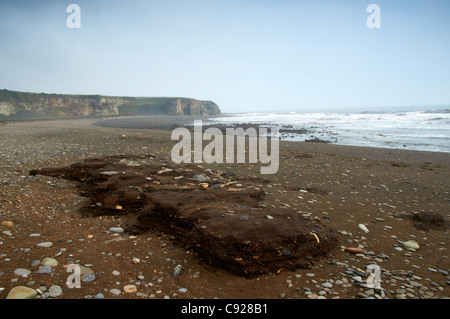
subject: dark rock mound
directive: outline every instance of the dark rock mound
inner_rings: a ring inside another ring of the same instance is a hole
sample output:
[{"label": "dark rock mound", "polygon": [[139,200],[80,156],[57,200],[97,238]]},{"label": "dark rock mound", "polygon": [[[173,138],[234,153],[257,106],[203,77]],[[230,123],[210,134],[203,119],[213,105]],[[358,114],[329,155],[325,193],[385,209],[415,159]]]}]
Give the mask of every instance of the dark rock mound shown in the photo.
[{"label": "dark rock mound", "polygon": [[447,219],[442,215],[438,213],[430,211],[424,211],[416,213],[411,217],[413,221],[415,229],[424,230],[428,230],[432,229],[437,230],[445,230],[449,228],[449,223]]},{"label": "dark rock mound", "polygon": [[325,256],[336,247],[338,242],[336,233],[317,220],[308,219],[289,209],[265,209],[259,208],[266,195],[263,189],[252,185],[243,185],[246,181],[229,172],[205,170],[195,165],[190,165],[174,168],[151,165],[151,157],[133,157],[115,156],[101,159],[89,159],[66,168],[50,168],[30,171],[31,175],[39,174],[64,178],[81,182],[82,194],[92,199],[91,205],[82,209],[82,213],[90,215],[113,214],[127,214],[130,218],[129,232],[137,233],[152,229],[158,229],[172,234],[177,242],[187,248],[193,248],[204,261],[237,274],[251,277],[262,273],[310,267],[314,259]]}]

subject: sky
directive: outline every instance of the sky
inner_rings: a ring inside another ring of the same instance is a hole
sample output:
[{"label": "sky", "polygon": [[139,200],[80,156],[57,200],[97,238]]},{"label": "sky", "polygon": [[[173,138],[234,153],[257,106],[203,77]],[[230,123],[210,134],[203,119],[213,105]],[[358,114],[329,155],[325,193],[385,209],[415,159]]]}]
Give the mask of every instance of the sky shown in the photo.
[{"label": "sky", "polygon": [[[45,1],[1,0],[0,5],[0,89],[40,93],[93,94],[116,96],[147,96],[188,97],[216,102],[224,113],[243,112],[338,110],[353,108],[373,110],[389,107],[435,105],[450,105],[450,1],[446,0],[368,0],[148,0],[144,1],[62,0]],[[369,4],[377,4],[380,9],[380,28],[369,28],[366,21],[373,12],[366,12]],[[80,7],[80,28],[68,28],[67,19],[74,13],[66,11],[71,3]]]}]

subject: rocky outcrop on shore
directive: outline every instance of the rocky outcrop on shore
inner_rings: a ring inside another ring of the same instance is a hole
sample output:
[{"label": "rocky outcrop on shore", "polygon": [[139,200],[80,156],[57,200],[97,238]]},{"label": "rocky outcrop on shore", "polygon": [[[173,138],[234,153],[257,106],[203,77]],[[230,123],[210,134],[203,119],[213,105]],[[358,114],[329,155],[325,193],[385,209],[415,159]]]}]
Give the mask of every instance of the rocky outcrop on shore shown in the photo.
[{"label": "rocky outcrop on shore", "polygon": [[0,120],[16,120],[39,119],[65,118],[95,116],[140,115],[213,115],[220,114],[220,109],[213,101],[202,101],[190,98],[185,98],[169,97],[165,98],[149,97],[121,97],[94,95],[77,95],[32,93],[4,90],[0,90]]},{"label": "rocky outcrop on shore", "polygon": [[338,246],[337,234],[319,221],[306,218],[292,210],[265,208],[264,200],[265,194],[264,190],[258,187],[247,188],[240,183],[245,183],[245,179],[238,179],[234,174],[220,171],[211,171],[205,172],[194,165],[188,168],[173,168],[148,165],[148,157],[113,156],[99,159],[88,159],[65,168],[54,168],[31,170],[30,175],[38,174],[75,180],[82,182],[83,195],[91,198],[91,205],[83,208],[84,213],[90,215],[125,214],[137,214],[137,221],[128,231],[139,233],[151,229],[162,229],[173,235],[183,246],[195,249],[202,258],[209,263],[237,274],[252,277],[258,274],[296,268],[311,268],[313,258],[322,257]]}]

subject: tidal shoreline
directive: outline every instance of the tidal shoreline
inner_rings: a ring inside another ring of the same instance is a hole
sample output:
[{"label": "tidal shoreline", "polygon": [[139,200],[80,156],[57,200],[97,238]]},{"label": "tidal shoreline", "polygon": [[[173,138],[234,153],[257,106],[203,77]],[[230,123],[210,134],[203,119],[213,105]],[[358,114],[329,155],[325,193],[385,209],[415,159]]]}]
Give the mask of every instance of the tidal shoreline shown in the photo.
[{"label": "tidal shoreline", "polygon": [[[61,295],[51,294],[58,299],[111,298],[129,299],[198,298],[275,298],[309,299],[410,298],[449,298],[450,263],[448,259],[449,229],[418,230],[408,216],[423,211],[433,211],[448,219],[450,154],[334,145],[330,144],[280,141],[280,170],[274,175],[259,175],[259,164],[201,164],[197,169],[231,172],[251,186],[262,188],[267,193],[266,206],[281,212],[285,209],[294,210],[303,217],[317,219],[338,233],[339,245],[329,256],[314,261],[309,269],[284,270],[248,279],[207,264],[191,249],[187,249],[163,230],[152,229],[137,235],[109,231],[113,227],[126,229],[131,220],[120,213],[89,218],[80,215],[79,210],[91,203],[80,191],[79,183],[46,176],[30,176],[30,169],[65,167],[89,158],[99,158],[112,155],[135,156],[153,155],[151,164],[158,167],[183,168],[170,162],[170,151],[175,142],[170,140],[170,129],[132,129],[99,127],[93,119],[23,123],[11,123],[0,127],[0,209],[1,231],[0,298],[5,298],[14,287],[22,286],[43,292],[42,298],[50,297],[49,290],[55,285],[61,287]],[[85,267],[92,276],[82,282],[80,289],[69,289],[65,284],[68,274],[63,266],[73,262]],[[381,290],[366,287],[367,266],[374,263],[381,267]],[[46,257],[54,259],[53,265],[43,269]],[[183,268],[176,277],[172,276],[178,264]],[[417,242],[417,249],[405,246],[411,241]],[[345,248],[359,248],[361,253],[351,253]],[[38,247],[42,243],[53,243],[50,247]],[[124,288],[132,284],[136,289]],[[172,125],[170,117],[165,124]],[[364,231],[361,224],[370,232]]]}]

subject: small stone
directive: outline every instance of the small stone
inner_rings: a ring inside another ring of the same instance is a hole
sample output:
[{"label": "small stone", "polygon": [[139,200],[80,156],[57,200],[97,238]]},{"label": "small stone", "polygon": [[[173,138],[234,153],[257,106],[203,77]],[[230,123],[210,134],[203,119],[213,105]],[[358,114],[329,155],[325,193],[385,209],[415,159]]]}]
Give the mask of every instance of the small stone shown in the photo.
[{"label": "small stone", "polygon": [[113,288],[114,289],[110,289],[109,292],[116,296],[120,295],[121,293],[121,291],[119,289]]},{"label": "small stone", "polygon": [[57,297],[62,295],[63,293],[62,288],[58,285],[54,285],[49,288],[49,293],[50,297]]},{"label": "small stone", "polygon": [[80,270],[80,274],[82,275],[93,274],[94,272],[93,270],[87,267],[80,265],[79,264]]},{"label": "small stone", "polygon": [[370,232],[369,231],[367,227],[363,224],[359,224],[358,227],[366,233]]},{"label": "small stone", "polygon": [[0,224],[3,226],[8,227],[12,227],[14,225],[13,222],[9,221],[4,221]]},{"label": "small stone", "polygon": [[55,259],[48,257],[47,257],[43,259],[41,263],[42,263],[43,266],[47,266],[56,267],[58,265],[58,261]]},{"label": "small stone", "polygon": [[362,282],[362,277],[360,276],[353,276],[352,279],[357,282],[362,283],[363,281]]},{"label": "small stone", "polygon": [[158,171],[157,174],[160,175],[168,172],[172,172],[173,170],[174,169],[165,168],[165,169]]},{"label": "small stone", "polygon": [[120,174],[119,172],[115,171],[103,171],[105,172],[101,172],[100,174],[108,176],[112,176]]},{"label": "small stone", "polygon": [[364,249],[351,247],[347,247],[345,250],[348,252],[352,253],[353,254],[362,254],[364,253]]},{"label": "small stone", "polygon": [[183,293],[187,292],[187,288],[180,288],[178,291],[178,292]]},{"label": "small stone", "polygon": [[50,274],[52,271],[52,267],[50,266],[40,266],[38,270],[35,272],[38,274]]},{"label": "small stone", "polygon": [[6,299],[31,299],[37,296],[37,294],[36,290],[28,287],[22,286],[17,286],[12,289],[7,296]]},{"label": "small stone", "polygon": [[271,220],[272,218],[273,220],[273,216],[269,215],[266,215],[266,218]]},{"label": "small stone", "polygon": [[19,276],[26,277],[31,273],[31,271],[27,269],[23,268],[18,268],[14,270],[14,273]]},{"label": "small stone", "polygon": [[172,274],[173,277],[177,277],[181,272],[183,268],[181,265],[182,264],[178,264],[174,269],[173,273]]},{"label": "small stone", "polygon": [[193,176],[193,180],[201,182],[205,182],[211,180],[204,174],[196,174]]},{"label": "small stone", "polygon": [[38,243],[37,246],[41,248],[49,248],[53,246],[53,243],[51,242],[41,242],[43,243]]},{"label": "small stone", "polygon": [[121,227],[113,227],[109,229],[110,232],[117,233],[119,234],[124,233],[124,229]]},{"label": "small stone", "polygon": [[95,274],[85,274],[87,275],[83,275],[81,280],[83,281],[81,282],[89,283],[95,280]]},{"label": "small stone", "polygon": [[322,284],[322,287],[327,288],[332,288],[333,286],[330,282],[326,282]]},{"label": "small stone", "polygon": [[405,248],[412,249],[416,250],[419,249],[419,246],[417,242],[413,240],[408,240],[410,241],[403,242],[403,245]]},{"label": "small stone", "polygon": [[124,292],[127,293],[136,293],[137,291],[137,287],[134,285],[127,285],[123,287]]},{"label": "small stone", "polygon": [[136,264],[140,262],[140,259],[135,257],[134,257],[132,261],[132,262]]},{"label": "small stone", "polygon": [[119,276],[121,273],[119,271],[115,270],[111,273],[115,276]]}]

